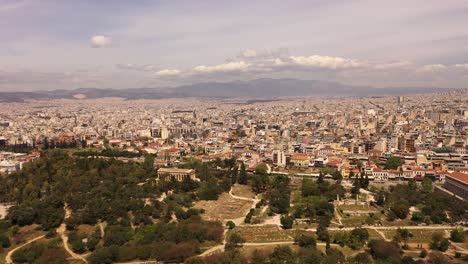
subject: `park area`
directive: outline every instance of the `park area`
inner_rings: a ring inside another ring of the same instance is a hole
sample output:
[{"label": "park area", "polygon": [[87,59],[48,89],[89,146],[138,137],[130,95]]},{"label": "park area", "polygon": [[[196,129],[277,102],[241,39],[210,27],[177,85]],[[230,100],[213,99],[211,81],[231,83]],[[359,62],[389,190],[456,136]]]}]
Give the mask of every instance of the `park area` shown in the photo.
[{"label": "park area", "polygon": [[232,186],[232,195],[241,197],[251,199],[255,198],[255,194],[252,190],[252,187],[248,185],[244,185],[236,184]]},{"label": "park area", "polygon": [[222,193],[217,201],[209,201],[203,200],[195,203],[194,207],[206,210],[204,214],[202,214],[203,219],[211,221],[216,220],[222,221],[244,217],[249,209],[252,205],[251,201],[236,199],[232,197],[226,193]]},{"label": "park area", "polygon": [[262,243],[285,242],[292,242],[295,236],[306,231],[296,229],[284,230],[280,228],[276,225],[265,225],[261,226],[239,226],[234,229],[234,232],[238,232],[246,241],[248,243]]}]

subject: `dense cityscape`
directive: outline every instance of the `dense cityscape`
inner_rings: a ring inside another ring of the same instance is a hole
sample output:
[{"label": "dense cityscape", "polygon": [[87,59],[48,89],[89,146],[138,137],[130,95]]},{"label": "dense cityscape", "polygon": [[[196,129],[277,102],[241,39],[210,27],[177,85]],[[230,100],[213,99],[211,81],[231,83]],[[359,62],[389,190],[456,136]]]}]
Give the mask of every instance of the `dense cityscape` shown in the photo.
[{"label": "dense cityscape", "polygon": [[[7,223],[20,226],[18,233],[4,247],[23,241],[20,237],[38,233],[39,239],[60,236],[71,259],[101,263],[156,259],[163,262],[212,263],[264,263],[255,258],[268,258],[271,247],[275,247],[269,258],[272,263],[297,263],[280,261],[283,253],[288,258],[296,257],[300,263],[318,263],[322,261],[347,261],[351,263],[379,262],[378,250],[395,255],[392,263],[426,256],[429,250],[446,254],[430,256],[446,261],[459,259],[468,249],[464,244],[468,191],[467,90],[449,92],[401,96],[316,98],[236,99],[193,98],[150,100],[126,100],[115,98],[81,100],[69,99],[7,103],[0,105],[0,171],[5,184],[0,190],[2,202],[1,215],[6,234],[10,232]],[[98,160],[107,160],[110,164],[101,166],[128,166],[126,175],[118,176],[112,174],[103,177],[125,177],[141,188],[138,195],[113,198],[132,205],[122,219],[105,216],[117,212],[100,197],[96,203],[111,207],[106,214],[101,208],[92,219],[84,215],[91,203],[72,205],[79,199],[91,199],[82,189],[90,179],[69,180],[72,187],[57,205],[45,204],[52,207],[46,221],[39,211],[29,218],[26,210],[38,210],[34,204],[56,195],[66,179],[56,179],[45,186],[34,174],[44,174],[42,163],[56,159],[52,175],[60,175],[71,169],[88,174]],[[215,237],[201,239],[195,244],[177,243],[160,255],[161,244],[139,248],[138,238],[151,226],[162,228],[164,222],[182,225],[191,219],[190,215],[201,215],[200,221],[215,221],[220,229]],[[130,222],[131,238],[109,238],[105,230],[124,233],[125,222]],[[13,259],[28,259],[28,253],[18,250],[5,258],[7,262],[23,262]],[[64,158],[73,164],[81,160],[87,160],[89,169],[62,164]],[[106,256],[113,239],[120,248],[117,256]],[[280,245],[299,245],[298,257]],[[41,231],[20,231],[30,225],[42,225]],[[122,255],[132,247],[139,253]],[[372,255],[365,252],[366,240]],[[427,192],[432,193],[434,201],[427,198]],[[320,253],[321,244],[325,246],[325,253]],[[254,253],[247,248],[258,248]],[[4,234],[2,240],[9,241]]]}]

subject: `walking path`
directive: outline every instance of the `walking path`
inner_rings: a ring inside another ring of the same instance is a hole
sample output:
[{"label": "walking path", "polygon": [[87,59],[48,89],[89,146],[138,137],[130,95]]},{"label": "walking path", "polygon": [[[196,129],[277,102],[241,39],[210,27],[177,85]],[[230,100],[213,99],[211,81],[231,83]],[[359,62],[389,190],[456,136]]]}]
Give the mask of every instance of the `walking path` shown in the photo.
[{"label": "walking path", "polygon": [[[84,263],[88,263],[85,257],[81,255],[77,254],[71,250],[68,244],[68,237],[66,234],[66,227],[65,223],[63,223],[56,229],[57,235],[58,233],[61,238],[63,243],[64,248],[73,259],[78,259],[84,262]],[[68,219],[71,215],[71,208],[70,210],[66,204],[64,206],[65,211],[65,215],[64,220]]]},{"label": "walking path", "polygon": [[[457,227],[449,225],[440,225],[438,226],[363,226],[362,228],[370,229],[374,230],[386,241],[390,241],[390,239],[386,237],[382,230],[396,230],[400,228],[415,230],[445,230],[457,228]],[[213,247],[207,250],[198,256],[201,256],[199,257],[208,256],[219,252],[223,252],[225,247],[227,230],[225,230],[223,234],[224,239],[222,244]],[[244,200],[252,202],[252,206],[245,212],[245,216],[251,210],[249,209],[255,208],[256,204],[260,201],[255,195],[255,198],[249,198],[237,196],[232,194],[232,187],[229,192],[229,194],[232,198],[237,199]],[[288,244],[293,244],[295,241],[282,241],[278,242],[263,242],[259,243],[249,242],[242,244],[246,246],[279,245]],[[251,225],[248,226],[255,226],[276,225],[279,227],[281,226],[280,221],[280,215],[276,215],[268,219],[263,223],[259,224]],[[331,227],[327,229],[330,231],[350,231],[356,228],[354,227]],[[232,220],[236,225],[236,226],[243,225],[244,216],[236,219],[226,219],[226,221]],[[341,217],[335,207],[335,214],[340,225],[342,225]],[[304,231],[309,231],[316,232],[316,228],[309,228]],[[460,248],[460,252],[465,252],[465,249],[457,245],[453,246]],[[464,230],[468,230],[468,227],[460,227]],[[317,243],[319,245],[326,243]]]},{"label": "walking path", "polygon": [[[249,198],[238,196],[232,194],[232,186],[228,194],[234,199],[236,199],[248,201],[252,202],[252,203],[251,207],[247,209],[243,216],[238,218],[232,219],[226,219],[225,222],[230,221],[234,222],[236,226],[238,226],[244,224],[244,219],[246,214],[247,215],[251,209],[255,209],[256,205],[260,200],[256,195],[255,198]],[[208,256],[214,254],[218,252],[223,252],[225,247],[227,237],[227,233],[228,231],[226,228],[223,233],[223,243],[220,245],[215,246],[205,251],[202,254],[198,255],[202,257],[204,256]]]},{"label": "walking path", "polygon": [[21,245],[13,249],[8,252],[5,258],[6,263],[9,264],[13,263],[12,258],[13,253],[22,248],[36,241],[45,237],[45,235],[43,235],[32,239]]}]

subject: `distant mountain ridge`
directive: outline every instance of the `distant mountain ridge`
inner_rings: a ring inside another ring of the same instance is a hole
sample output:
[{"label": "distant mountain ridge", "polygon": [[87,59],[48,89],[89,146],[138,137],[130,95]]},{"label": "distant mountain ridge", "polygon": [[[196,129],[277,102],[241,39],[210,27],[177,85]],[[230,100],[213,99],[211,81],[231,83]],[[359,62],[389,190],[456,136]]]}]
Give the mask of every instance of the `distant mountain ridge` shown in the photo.
[{"label": "distant mountain ridge", "polygon": [[82,88],[71,90],[37,91],[33,92],[0,92],[0,102],[18,102],[33,99],[39,100],[56,99],[92,99],[110,97],[118,97],[131,100],[138,99],[151,99],[172,98],[195,97],[234,98],[267,98],[297,96],[372,96],[395,95],[403,95],[421,93],[429,93],[449,91],[453,89],[439,88],[419,88],[415,87],[387,88],[376,88],[368,86],[355,86],[332,82],[312,80],[286,79],[256,79],[247,81],[217,82],[200,83],[175,87],[149,88],[110,89],[94,88]]}]

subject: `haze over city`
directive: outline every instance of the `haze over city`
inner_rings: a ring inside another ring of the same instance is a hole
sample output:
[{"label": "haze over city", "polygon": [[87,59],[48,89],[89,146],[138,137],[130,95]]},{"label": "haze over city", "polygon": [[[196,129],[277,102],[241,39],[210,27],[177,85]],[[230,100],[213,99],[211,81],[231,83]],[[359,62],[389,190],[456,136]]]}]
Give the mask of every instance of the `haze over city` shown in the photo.
[{"label": "haze over city", "polygon": [[371,1],[309,0],[275,1],[145,1],[79,1],[71,3],[64,1],[0,0],[0,31],[2,35],[0,45],[0,91],[23,91],[84,88],[122,88],[167,87],[211,81],[222,82],[263,78],[288,78],[335,81],[348,85],[362,85],[376,87],[419,87],[464,88],[468,78],[468,39],[466,28],[468,21],[468,2],[455,0]]}]

